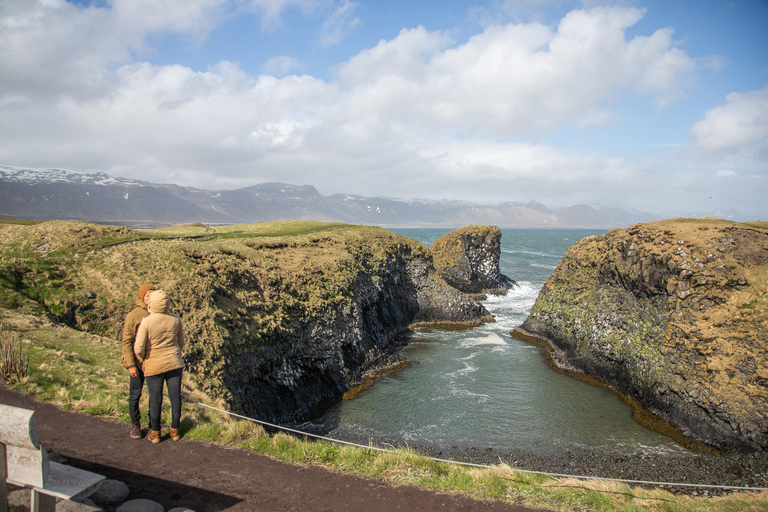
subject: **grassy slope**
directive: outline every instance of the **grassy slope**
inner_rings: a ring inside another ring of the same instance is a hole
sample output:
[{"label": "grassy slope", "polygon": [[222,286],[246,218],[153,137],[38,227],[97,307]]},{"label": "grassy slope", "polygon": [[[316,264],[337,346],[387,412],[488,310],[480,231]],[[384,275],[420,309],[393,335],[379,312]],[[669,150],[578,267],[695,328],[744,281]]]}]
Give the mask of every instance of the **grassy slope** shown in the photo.
[{"label": "grassy slope", "polygon": [[[112,296],[130,295],[134,286],[116,278],[124,271],[138,272],[129,263],[102,247],[127,241],[144,240],[138,244],[160,244],[150,238],[198,237],[216,233],[218,238],[262,238],[263,247],[290,248],[290,238],[312,236],[307,231],[332,227],[303,223],[284,223],[211,229],[203,226],[189,226],[150,232],[141,232],[75,223],[46,223],[24,231],[15,226],[0,228],[0,266],[3,270],[1,322],[12,327],[22,338],[30,360],[30,374],[20,381],[7,383],[10,387],[33,394],[37,399],[55,403],[65,409],[77,410],[128,424],[127,380],[120,364],[120,345],[113,334],[103,336],[48,322],[39,303],[14,289],[8,278],[8,267],[18,268],[24,259],[36,291],[35,299],[66,302],[67,298],[84,291],[48,285],[54,283],[66,285],[68,281],[57,276],[68,261],[82,260],[77,274],[85,276],[90,284],[113,288]],[[630,488],[622,484],[559,480],[508,471],[475,469],[437,463],[408,451],[386,454],[368,450],[302,440],[284,434],[268,435],[258,425],[190,405],[185,410],[182,427],[188,438],[232,445],[292,462],[322,465],[330,469],[376,478],[397,485],[415,485],[443,491],[466,493],[479,499],[498,499],[552,510],[689,511],[764,510],[768,501],[768,492],[761,495],[738,494],[723,498],[705,499],[674,496],[665,491]],[[184,394],[194,400],[220,406],[208,398],[191,379],[185,379]],[[103,304],[103,312],[121,310],[119,306]],[[110,271],[91,267],[97,263],[116,267]],[[343,226],[341,232],[353,233],[359,228]],[[157,275],[139,273],[137,277],[149,279]],[[188,239],[171,243],[190,243]],[[122,299],[126,307],[130,300]]]}]

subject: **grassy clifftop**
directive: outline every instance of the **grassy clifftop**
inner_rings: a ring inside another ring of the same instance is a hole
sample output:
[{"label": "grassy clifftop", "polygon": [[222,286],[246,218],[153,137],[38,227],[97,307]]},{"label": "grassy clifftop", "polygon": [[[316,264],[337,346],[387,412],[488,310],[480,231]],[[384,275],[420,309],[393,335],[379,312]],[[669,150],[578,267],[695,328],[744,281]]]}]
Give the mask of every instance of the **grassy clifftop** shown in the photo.
[{"label": "grassy clifftop", "polygon": [[[192,296],[192,288],[200,286],[189,279],[197,273],[201,260],[217,261],[226,268],[225,260],[238,261],[237,254],[248,252],[255,264],[281,281],[292,282],[298,289],[304,276],[324,264],[319,252],[351,263],[366,238],[376,238],[386,232],[345,225],[294,221],[213,228],[200,225],[189,225],[157,230],[135,231],[127,228],[61,221],[27,225],[0,225],[0,285],[2,289],[1,307],[36,314],[50,314],[60,321],[100,334],[117,335],[121,325],[121,314],[133,308],[136,287],[145,282],[153,283],[169,292],[178,305],[198,300]],[[327,280],[343,282],[344,267],[339,265]],[[211,281],[208,295],[214,293],[217,283]],[[291,248],[290,257],[283,256]],[[269,262],[280,259],[279,265]],[[315,290],[305,290],[310,296]],[[258,251],[261,246],[269,250]]]}]

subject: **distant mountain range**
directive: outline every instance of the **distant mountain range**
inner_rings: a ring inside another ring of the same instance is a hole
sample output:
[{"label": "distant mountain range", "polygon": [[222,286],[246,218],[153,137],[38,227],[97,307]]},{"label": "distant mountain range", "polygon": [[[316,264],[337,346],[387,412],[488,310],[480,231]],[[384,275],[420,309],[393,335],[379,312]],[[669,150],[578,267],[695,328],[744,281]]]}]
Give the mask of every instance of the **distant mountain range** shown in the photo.
[{"label": "distant mountain range", "polygon": [[204,190],[167,184],[158,184],[109,176],[104,173],[87,173],[57,169],[28,169],[0,165],[0,216],[37,220],[77,220],[139,227],[154,227],[184,223],[223,224],[248,223],[292,219],[330,221],[388,227],[456,227],[469,224],[494,225],[501,227],[551,227],[608,229],[662,218],[651,213],[578,205],[554,211],[538,203],[502,203],[494,205],[483,205],[457,201],[404,200],[378,197],[373,198],[341,194],[323,196],[312,186],[299,186],[280,183],[267,183],[234,190]]}]

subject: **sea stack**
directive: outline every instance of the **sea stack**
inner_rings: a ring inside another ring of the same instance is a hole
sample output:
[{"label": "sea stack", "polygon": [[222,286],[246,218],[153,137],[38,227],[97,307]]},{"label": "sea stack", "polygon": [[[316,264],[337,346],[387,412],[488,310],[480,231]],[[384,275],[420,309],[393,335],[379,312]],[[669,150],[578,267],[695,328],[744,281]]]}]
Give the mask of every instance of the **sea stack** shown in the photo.
[{"label": "sea stack", "polygon": [[435,269],[440,277],[453,287],[465,293],[478,295],[493,294],[502,294],[515,285],[514,281],[501,273],[499,267],[501,230],[495,226],[480,226],[468,225],[445,234],[433,243],[430,249]]}]

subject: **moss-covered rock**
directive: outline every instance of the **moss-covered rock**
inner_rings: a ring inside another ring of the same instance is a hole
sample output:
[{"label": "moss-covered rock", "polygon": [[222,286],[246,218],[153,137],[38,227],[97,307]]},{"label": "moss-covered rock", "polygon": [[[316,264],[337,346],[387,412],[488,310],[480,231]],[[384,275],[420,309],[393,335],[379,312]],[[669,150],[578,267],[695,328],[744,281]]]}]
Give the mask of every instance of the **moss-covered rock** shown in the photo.
[{"label": "moss-covered rock", "polygon": [[570,248],[551,277],[547,280],[519,335],[530,335],[547,342],[554,365],[566,371],[588,375],[608,383],[681,432],[684,436],[720,449],[745,451],[768,450],[768,230],[765,223],[740,224],[712,219],[679,219],[638,225],[583,240]]},{"label": "moss-covered rock", "polygon": [[73,327],[118,337],[125,314],[132,308],[139,285],[150,282],[166,290],[182,316],[187,342],[184,353],[187,368],[200,388],[212,397],[225,399],[231,409],[267,420],[297,420],[307,417],[317,405],[340,398],[345,391],[363,381],[366,371],[398,363],[396,334],[416,323],[452,322],[468,326],[491,320],[485,308],[435,275],[429,250],[416,241],[379,228],[307,222],[267,223],[213,228],[200,225],[181,226],[170,229],[146,231],[70,222],[48,222],[32,226],[0,226],[0,307],[47,317]]},{"label": "moss-covered rock", "polygon": [[430,249],[437,272],[448,284],[466,293],[473,294],[497,294],[504,293],[516,283],[501,273],[499,267],[501,230],[495,226],[480,226],[468,225],[445,234],[433,243]]}]

